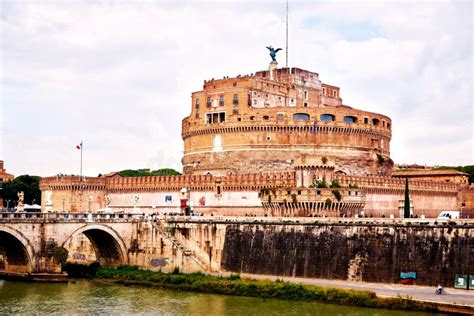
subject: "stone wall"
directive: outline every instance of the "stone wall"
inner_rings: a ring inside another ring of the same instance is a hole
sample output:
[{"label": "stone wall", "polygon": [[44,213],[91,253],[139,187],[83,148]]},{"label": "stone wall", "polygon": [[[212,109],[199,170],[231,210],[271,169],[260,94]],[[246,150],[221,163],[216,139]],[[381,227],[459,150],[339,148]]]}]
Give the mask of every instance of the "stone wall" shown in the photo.
[{"label": "stone wall", "polygon": [[435,224],[407,222],[401,224],[377,223],[334,223],[330,224],[318,223],[311,225],[271,225],[259,224],[249,225],[227,224],[221,266],[223,270],[241,273],[246,273],[331,279],[354,280],[373,282],[399,283],[401,272],[417,272],[416,284],[430,285],[443,284],[451,287],[456,273],[474,274],[474,226],[472,222],[469,226],[452,223]]}]

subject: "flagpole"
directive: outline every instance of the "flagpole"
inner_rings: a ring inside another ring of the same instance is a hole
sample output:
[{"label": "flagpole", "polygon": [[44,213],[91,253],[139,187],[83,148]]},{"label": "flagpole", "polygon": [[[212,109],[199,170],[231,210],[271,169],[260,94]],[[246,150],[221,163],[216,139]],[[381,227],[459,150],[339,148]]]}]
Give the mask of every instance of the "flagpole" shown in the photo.
[{"label": "flagpole", "polygon": [[288,0],[287,0],[286,5],[286,67],[288,70]]},{"label": "flagpole", "polygon": [[83,141],[81,140],[80,146],[81,152],[80,167],[80,181],[82,181],[82,169],[83,153]]}]

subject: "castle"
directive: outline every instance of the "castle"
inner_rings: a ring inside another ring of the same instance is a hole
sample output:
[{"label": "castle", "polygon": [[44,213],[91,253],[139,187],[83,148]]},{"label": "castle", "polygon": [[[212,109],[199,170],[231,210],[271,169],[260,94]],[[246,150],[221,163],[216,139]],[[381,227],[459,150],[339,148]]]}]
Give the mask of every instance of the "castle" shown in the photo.
[{"label": "castle", "polygon": [[42,207],[44,211],[72,212],[91,211],[124,212],[182,212],[186,210],[213,215],[302,216],[350,216],[361,215],[379,217],[399,216],[404,203],[405,178],[409,177],[410,195],[413,216],[435,217],[441,210],[465,209],[464,215],[474,215],[473,188],[467,184],[467,174],[455,171],[441,173],[393,172],[393,162],[390,157],[391,119],[384,115],[356,109],[344,104],[339,87],[323,83],[317,73],[297,68],[278,68],[273,61],[268,70],[249,75],[205,81],[203,90],[192,93],[191,114],[182,120],[182,136],[184,143],[183,176],[122,177],[118,175],[98,177],[57,176],[42,178],[40,186],[42,193]]}]

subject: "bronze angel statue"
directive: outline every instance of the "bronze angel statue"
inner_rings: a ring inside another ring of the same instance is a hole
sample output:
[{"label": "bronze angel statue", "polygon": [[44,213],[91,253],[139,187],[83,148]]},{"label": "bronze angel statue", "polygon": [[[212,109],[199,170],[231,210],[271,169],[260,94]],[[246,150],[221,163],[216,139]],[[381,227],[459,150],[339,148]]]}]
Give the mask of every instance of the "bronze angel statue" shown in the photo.
[{"label": "bronze angel statue", "polygon": [[272,46],[270,46],[265,48],[269,49],[271,58],[272,58],[272,62],[276,62],[276,53],[281,50],[283,49],[281,48],[274,49]]}]

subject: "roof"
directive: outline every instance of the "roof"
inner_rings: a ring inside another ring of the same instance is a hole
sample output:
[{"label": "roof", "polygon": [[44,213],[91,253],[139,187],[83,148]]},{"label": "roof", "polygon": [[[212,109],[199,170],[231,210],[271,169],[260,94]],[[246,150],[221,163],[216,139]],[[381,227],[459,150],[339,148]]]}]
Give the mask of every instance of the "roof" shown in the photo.
[{"label": "roof", "polygon": [[426,170],[421,169],[423,170],[397,170],[392,173],[393,178],[394,177],[416,177],[427,176],[425,177],[432,176],[469,176],[469,174],[455,170],[451,169],[439,170]]}]

